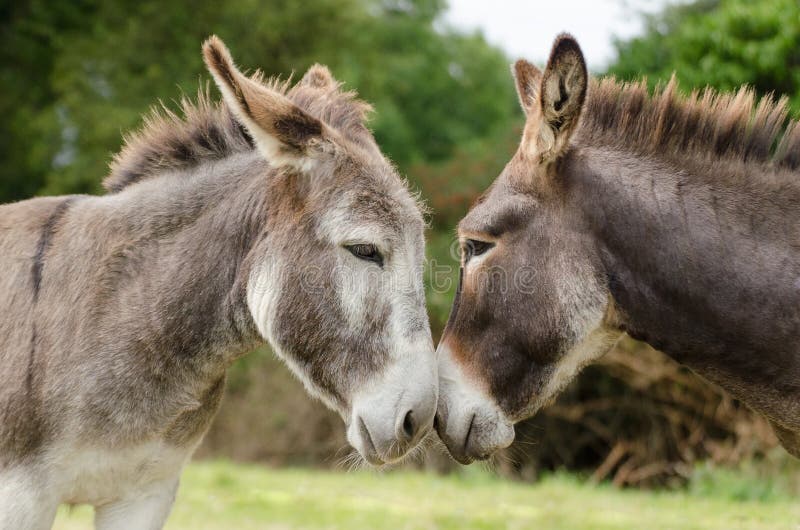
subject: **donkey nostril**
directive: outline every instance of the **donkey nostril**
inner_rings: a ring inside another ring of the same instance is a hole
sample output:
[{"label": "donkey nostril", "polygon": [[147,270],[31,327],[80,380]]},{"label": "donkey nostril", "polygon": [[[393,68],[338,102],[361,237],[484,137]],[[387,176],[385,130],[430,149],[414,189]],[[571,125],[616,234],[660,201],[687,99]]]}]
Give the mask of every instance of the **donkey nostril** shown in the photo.
[{"label": "donkey nostril", "polygon": [[405,414],[402,426],[403,432],[408,439],[413,439],[416,429],[415,423],[412,415],[413,411],[410,410]]}]

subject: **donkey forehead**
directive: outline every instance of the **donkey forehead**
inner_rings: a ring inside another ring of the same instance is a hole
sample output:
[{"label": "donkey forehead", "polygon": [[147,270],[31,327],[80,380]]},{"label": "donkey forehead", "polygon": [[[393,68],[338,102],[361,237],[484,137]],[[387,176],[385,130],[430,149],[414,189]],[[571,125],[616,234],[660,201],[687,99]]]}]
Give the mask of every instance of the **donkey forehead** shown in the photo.
[{"label": "donkey forehead", "polygon": [[503,234],[514,230],[525,224],[537,210],[539,203],[533,194],[520,192],[500,182],[496,182],[488,191],[481,196],[468,213],[461,221],[458,226],[459,233],[462,237],[479,236],[499,237]]},{"label": "donkey forehead", "polygon": [[406,189],[392,190],[382,189],[378,186],[361,185],[354,189],[340,190],[332,195],[335,203],[323,213],[318,227],[333,240],[361,240],[373,242],[383,242],[388,246],[404,241],[423,242],[424,222],[420,210]]}]

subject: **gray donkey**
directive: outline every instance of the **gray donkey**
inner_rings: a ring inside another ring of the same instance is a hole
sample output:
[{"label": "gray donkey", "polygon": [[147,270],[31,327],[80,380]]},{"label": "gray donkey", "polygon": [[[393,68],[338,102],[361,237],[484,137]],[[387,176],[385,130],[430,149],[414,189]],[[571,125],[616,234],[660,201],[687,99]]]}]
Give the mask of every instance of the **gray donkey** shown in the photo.
[{"label": "gray donkey", "polygon": [[423,294],[424,223],[421,208],[380,150],[363,122],[369,106],[343,91],[324,66],[313,66],[296,86],[241,75],[222,42],[213,36],[204,45],[204,58],[223,95],[225,104],[212,104],[204,93],[195,105],[184,101],[184,119],[168,112],[152,115],[116,158],[105,184],[109,195],[41,198],[0,206],[0,529],[42,529],[51,527],[59,503],[94,505],[96,528],[161,529],[173,502],[181,470],[208,428],[222,396],[227,367],[240,356],[266,340],[313,394],[344,417],[349,442],[372,464],[400,460],[431,429],[437,398],[437,371]]}]

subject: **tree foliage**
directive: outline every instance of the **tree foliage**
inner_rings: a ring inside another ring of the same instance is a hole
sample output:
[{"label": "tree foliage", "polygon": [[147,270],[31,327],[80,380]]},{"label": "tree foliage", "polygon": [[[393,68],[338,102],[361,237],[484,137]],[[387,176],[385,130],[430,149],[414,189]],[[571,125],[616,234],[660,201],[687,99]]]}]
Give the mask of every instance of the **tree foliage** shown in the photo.
[{"label": "tree foliage", "polygon": [[624,79],[634,79],[646,75],[651,83],[666,80],[674,71],[684,90],[696,87],[710,86],[723,90],[732,90],[743,84],[752,85],[761,95],[772,92],[789,96],[794,112],[800,111],[800,3],[796,0],[701,0],[686,4],[678,4],[646,19],[646,29],[643,35],[627,41],[616,41],[618,58],[608,72]]},{"label": "tree foliage", "polygon": [[194,1],[163,2],[143,0],[52,2],[36,0],[0,5],[0,109],[3,113],[0,178],[0,203],[40,193],[96,192],[112,153],[119,149],[123,133],[140,125],[142,113],[159,100],[171,107],[182,92],[191,96],[209,79],[201,63],[200,44],[212,32],[225,39],[244,68],[260,68],[268,75],[300,74],[315,61],[330,65],[334,75],[374,104],[377,111],[371,124],[380,144],[404,171],[413,163],[446,159],[456,147],[506,125],[515,111],[505,56],[480,36],[439,28],[437,20],[445,6],[441,0],[266,0]]}]

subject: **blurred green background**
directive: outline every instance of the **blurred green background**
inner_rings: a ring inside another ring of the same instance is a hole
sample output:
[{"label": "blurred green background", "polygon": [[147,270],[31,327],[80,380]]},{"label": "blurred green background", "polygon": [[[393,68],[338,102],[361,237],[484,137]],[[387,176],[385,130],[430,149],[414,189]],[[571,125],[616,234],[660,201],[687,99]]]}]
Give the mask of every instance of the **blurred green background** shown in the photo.
[{"label": "blurred green background", "polygon": [[[180,94],[192,95],[209,81],[200,57],[200,43],[213,32],[224,38],[241,66],[274,75],[302,74],[314,61],[329,65],[335,76],[376,107],[370,124],[380,145],[431,207],[428,257],[434,264],[456,266],[452,248],[454,227],[476,196],[492,182],[516,147],[523,121],[509,72],[511,58],[477,32],[456,29],[443,22],[445,0],[246,0],[170,2],[118,0],[2,1],[0,11],[0,203],[46,194],[98,193],[111,156],[120,148],[123,133],[140,127],[143,114],[159,99],[173,109]],[[751,469],[742,497],[760,499],[778,483],[781,494],[798,493],[797,465],[782,453],[766,423],[728,396],[644,345],[629,339],[579,377],[555,404],[518,428],[518,442],[493,462],[495,474],[533,482],[544,473],[567,471],[620,486],[685,488],[710,483],[719,466]],[[643,33],[614,43],[616,58],[601,71],[627,80],[647,76],[651,85],[666,80],[675,70],[683,90],[710,85],[727,91],[747,82],[761,94],[774,92],[788,96],[794,111],[800,110],[800,5],[797,0],[702,0],[671,5],[645,17]],[[263,348],[234,365],[222,409],[197,456],[292,466],[340,467],[346,443],[340,419],[309,399],[285,369]],[[432,289],[429,282],[429,310],[435,336],[442,331],[454,290]],[[420,461],[408,465],[448,472],[456,468],[434,448]],[[562,28],[569,30],[569,13],[564,14]]]}]

